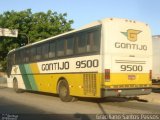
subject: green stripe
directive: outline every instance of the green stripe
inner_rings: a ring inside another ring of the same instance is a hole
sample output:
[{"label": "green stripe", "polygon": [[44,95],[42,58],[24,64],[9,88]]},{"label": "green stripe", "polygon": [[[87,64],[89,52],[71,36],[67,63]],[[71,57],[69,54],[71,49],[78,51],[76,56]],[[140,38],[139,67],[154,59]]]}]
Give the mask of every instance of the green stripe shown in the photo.
[{"label": "green stripe", "polygon": [[19,65],[20,71],[22,75],[23,80],[26,88],[27,89],[31,90],[32,89],[31,86],[29,79],[27,75],[27,73],[24,65]]},{"label": "green stripe", "polygon": [[[28,79],[32,88],[32,90],[37,90],[37,85],[36,85],[34,77],[32,73],[33,73],[31,69],[29,64],[25,64],[24,67],[25,65],[25,69],[27,73]],[[31,75],[28,75],[29,74]]]}]

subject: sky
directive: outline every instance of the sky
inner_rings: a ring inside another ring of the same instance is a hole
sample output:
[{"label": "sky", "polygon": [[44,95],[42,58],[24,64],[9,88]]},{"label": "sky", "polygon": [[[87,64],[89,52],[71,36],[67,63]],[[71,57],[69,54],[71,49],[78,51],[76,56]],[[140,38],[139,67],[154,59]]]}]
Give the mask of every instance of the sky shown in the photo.
[{"label": "sky", "polygon": [[25,10],[31,8],[33,13],[38,12],[46,12],[50,10],[60,13],[67,13],[67,19],[70,20],[74,20],[74,24],[71,26],[76,29],[83,26],[91,22],[102,19],[107,18],[114,18],[112,17],[121,18],[125,18],[129,19],[143,22],[149,24],[149,25],[151,29],[152,35],[160,35],[160,0],[2,0],[0,4],[0,14],[3,14],[3,12],[12,10],[19,11]]}]

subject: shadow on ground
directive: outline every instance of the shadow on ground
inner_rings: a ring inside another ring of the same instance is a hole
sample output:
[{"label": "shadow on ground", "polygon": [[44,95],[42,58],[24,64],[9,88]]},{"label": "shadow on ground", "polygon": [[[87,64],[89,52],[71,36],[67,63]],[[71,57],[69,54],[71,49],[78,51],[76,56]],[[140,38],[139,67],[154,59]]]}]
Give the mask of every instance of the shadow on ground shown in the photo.
[{"label": "shadow on ground", "polygon": [[42,110],[32,107],[20,104],[4,98],[2,97],[0,97],[0,120],[2,119],[3,120],[7,120],[11,119],[16,120],[92,120],[87,116],[89,115],[79,114],[60,114],[48,113],[43,110]]},{"label": "shadow on ground", "polygon": [[[125,97],[113,97],[99,98],[91,98],[77,97],[77,98],[74,102],[78,101],[91,102],[96,103],[100,103],[109,102],[107,103],[112,102],[124,102],[136,100],[137,101],[144,102],[148,102],[148,101],[141,99],[138,98],[140,97],[127,97],[129,98]],[[25,91],[23,92],[27,92],[35,94],[43,95],[55,97],[59,98],[60,97],[56,94],[50,93],[41,92],[31,91]]]},{"label": "shadow on ground", "polygon": [[[99,98],[91,98],[77,97],[77,99],[73,102],[80,101],[88,102],[99,103],[103,103],[118,102],[123,102],[134,101],[145,102],[149,102],[147,100],[141,99],[138,97],[113,97]],[[50,93],[41,92],[31,91],[25,91],[23,92],[27,92],[35,94],[43,95],[55,97],[59,98],[60,97],[56,94]]]},{"label": "shadow on ground", "polygon": [[145,102],[149,102],[147,100],[141,99],[138,97],[107,97],[105,98],[97,98],[99,99],[93,98],[95,99],[91,98],[79,98],[80,101],[85,101],[97,103],[103,103],[118,102],[123,102],[134,101]]}]

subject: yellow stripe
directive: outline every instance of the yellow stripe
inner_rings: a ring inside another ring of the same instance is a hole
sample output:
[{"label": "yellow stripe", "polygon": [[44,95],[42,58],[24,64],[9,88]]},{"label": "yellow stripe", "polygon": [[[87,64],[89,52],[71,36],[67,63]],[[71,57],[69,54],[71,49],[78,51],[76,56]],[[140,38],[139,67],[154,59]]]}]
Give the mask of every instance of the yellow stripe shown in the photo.
[{"label": "yellow stripe", "polygon": [[30,64],[30,66],[32,70],[32,71],[35,75],[35,73],[40,73],[38,67],[37,63],[32,63],[34,64]]},{"label": "yellow stripe", "polygon": [[[130,87],[132,87],[132,85],[140,85],[138,86],[145,85],[150,85],[151,83],[151,81],[149,79],[149,73],[130,73],[132,74],[126,73],[111,73],[110,78],[111,78],[109,82],[104,82],[104,73],[96,73],[96,79],[95,77],[96,86],[95,85],[96,90],[96,94],[94,95],[85,94],[84,87],[85,89],[84,80],[85,79],[89,79],[86,81],[92,81],[93,78],[95,78],[91,75],[94,75],[89,73],[83,74],[85,73],[69,74],[40,74],[39,69],[38,70],[38,65],[34,63],[35,64],[30,64],[30,66],[34,75],[34,78],[37,85],[38,91],[48,92],[52,93],[56,93],[57,83],[59,79],[60,78],[62,77],[66,79],[69,85],[70,89],[70,94],[74,96],[93,97],[100,97],[100,93],[101,93],[100,89],[101,89],[103,85],[106,86],[112,86],[113,88],[118,86],[123,87],[122,85]],[[129,80],[128,75],[135,75],[135,79],[133,80]],[[90,87],[94,87],[94,85],[90,84],[86,85],[89,86],[88,88],[87,88],[89,92],[91,88]],[[39,73],[39,74],[35,74],[35,73]]]},{"label": "yellow stripe", "polygon": [[37,85],[37,90],[40,91],[40,87],[38,83],[39,83],[39,77],[38,79],[36,75],[33,75],[39,73],[38,65],[35,63],[32,64],[30,64],[31,72],[32,70],[33,77],[35,81],[36,87]]}]

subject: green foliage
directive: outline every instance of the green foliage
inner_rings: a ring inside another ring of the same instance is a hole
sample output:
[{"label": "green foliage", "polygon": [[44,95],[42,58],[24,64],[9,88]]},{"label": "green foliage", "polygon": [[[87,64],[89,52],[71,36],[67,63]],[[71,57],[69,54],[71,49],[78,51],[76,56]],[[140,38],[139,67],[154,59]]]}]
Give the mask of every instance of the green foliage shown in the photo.
[{"label": "green foliage", "polygon": [[18,33],[19,33],[17,38],[1,37],[0,35],[0,63],[2,66],[4,71],[6,68],[6,57],[9,50],[20,47],[25,45],[28,43],[28,39],[29,37],[29,43],[31,43],[53,36],[72,30],[71,25],[73,22],[73,20],[68,20],[66,19],[67,15],[66,13],[62,14],[60,13],[59,15],[57,12],[53,12],[50,10],[48,10],[45,14],[44,12],[32,13],[31,9],[29,9],[22,11],[18,12],[11,10],[13,11],[7,11],[0,15],[0,28],[18,29]]}]

